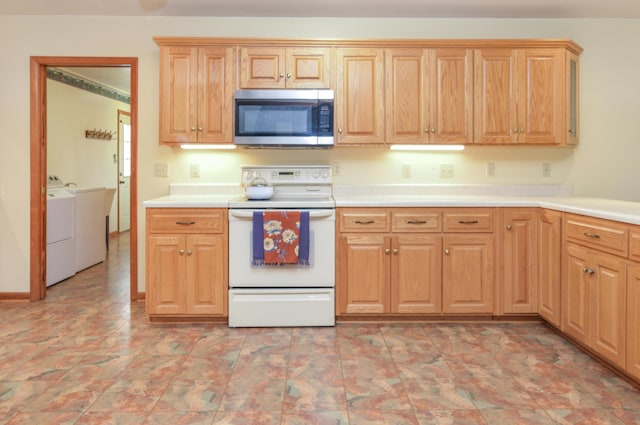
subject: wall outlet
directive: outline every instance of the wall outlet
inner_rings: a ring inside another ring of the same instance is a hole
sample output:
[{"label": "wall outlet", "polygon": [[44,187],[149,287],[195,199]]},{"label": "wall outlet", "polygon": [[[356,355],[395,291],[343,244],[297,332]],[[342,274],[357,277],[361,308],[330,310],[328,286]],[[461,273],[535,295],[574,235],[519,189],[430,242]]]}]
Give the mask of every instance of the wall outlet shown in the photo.
[{"label": "wall outlet", "polygon": [[168,177],[168,164],[166,163],[155,163],[154,166],[154,176],[157,177]]},{"label": "wall outlet", "polygon": [[542,176],[546,178],[552,177],[551,176],[551,163],[543,163],[542,166]]},{"label": "wall outlet", "polygon": [[340,176],[341,174],[341,162],[339,161],[334,161],[333,160],[332,165],[333,171],[332,169],[333,176]]},{"label": "wall outlet", "polygon": [[495,177],[495,163],[493,162],[488,162],[486,165],[486,173],[487,177]]},{"label": "wall outlet", "polygon": [[190,170],[190,174],[192,178],[200,178],[200,164],[196,163],[191,163]]},{"label": "wall outlet", "polygon": [[403,163],[402,166],[402,173],[401,171],[402,177],[403,179],[407,179],[411,178],[411,164],[407,163]]},{"label": "wall outlet", "polygon": [[454,165],[452,164],[440,164],[440,177],[443,178],[453,178],[454,176]]}]

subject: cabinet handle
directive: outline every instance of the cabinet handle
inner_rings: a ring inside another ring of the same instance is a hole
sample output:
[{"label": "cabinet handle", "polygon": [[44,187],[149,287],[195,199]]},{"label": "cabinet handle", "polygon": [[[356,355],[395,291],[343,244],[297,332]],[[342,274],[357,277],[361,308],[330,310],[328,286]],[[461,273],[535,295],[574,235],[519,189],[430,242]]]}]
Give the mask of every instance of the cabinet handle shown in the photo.
[{"label": "cabinet handle", "polygon": [[474,224],[478,224],[478,220],[461,220],[460,219],[459,224],[469,225]]},{"label": "cabinet handle", "polygon": [[600,235],[598,234],[591,233],[587,232],[583,232],[584,236],[591,238],[598,239],[600,239]]},{"label": "cabinet handle", "polygon": [[185,251],[184,249],[180,249],[179,251],[179,255],[184,255]]},{"label": "cabinet handle", "polygon": [[359,224],[366,225],[375,223],[375,221],[373,220],[357,220],[356,219],[355,224]]},{"label": "cabinet handle", "polygon": [[390,249],[386,248],[388,249],[385,249],[385,254],[388,255],[390,254]]},{"label": "cabinet handle", "polygon": [[179,225],[192,225],[197,223],[194,221],[176,221],[176,224]]},{"label": "cabinet handle", "polygon": [[407,220],[406,224],[412,224],[417,225],[426,224],[427,222],[427,220]]},{"label": "cabinet handle", "polygon": [[505,226],[508,231],[512,230],[512,226],[509,224],[508,224]]},{"label": "cabinet handle", "polygon": [[592,269],[585,267],[584,269],[583,267],[583,272],[588,273],[590,275],[596,274],[594,273],[596,272]]},{"label": "cabinet handle", "polygon": [[393,253],[394,255],[398,255],[399,251],[398,249],[393,249]]},{"label": "cabinet handle", "polygon": [[445,249],[444,251],[445,255],[450,255],[450,251],[449,249]]}]

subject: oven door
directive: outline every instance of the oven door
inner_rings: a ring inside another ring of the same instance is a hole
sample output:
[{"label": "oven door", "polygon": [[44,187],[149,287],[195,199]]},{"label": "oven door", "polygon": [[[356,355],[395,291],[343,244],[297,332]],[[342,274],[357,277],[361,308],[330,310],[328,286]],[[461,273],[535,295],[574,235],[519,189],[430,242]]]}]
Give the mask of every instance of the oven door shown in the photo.
[{"label": "oven door", "polygon": [[309,256],[310,266],[252,266],[253,239],[252,230],[252,219],[254,210],[236,209],[229,209],[229,288],[326,288],[335,286],[335,210],[331,209],[309,210]]}]

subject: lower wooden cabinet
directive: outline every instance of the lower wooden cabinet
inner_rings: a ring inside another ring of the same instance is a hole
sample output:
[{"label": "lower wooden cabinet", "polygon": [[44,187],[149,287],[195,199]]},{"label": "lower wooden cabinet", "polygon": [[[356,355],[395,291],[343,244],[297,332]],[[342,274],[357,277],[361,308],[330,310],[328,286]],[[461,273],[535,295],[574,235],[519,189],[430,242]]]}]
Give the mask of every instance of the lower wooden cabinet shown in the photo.
[{"label": "lower wooden cabinet", "polygon": [[225,210],[210,209],[206,210],[161,208],[147,210],[146,267],[147,272],[146,287],[146,305],[148,317],[172,316],[179,317],[197,317],[218,316],[223,317],[227,315],[227,224]]},{"label": "lower wooden cabinet", "polygon": [[541,210],[539,214],[538,229],[538,253],[537,257],[538,285],[538,314],[549,323],[557,328],[561,327],[561,273],[562,251],[562,229],[563,213],[550,210]]},{"label": "lower wooden cabinet", "polygon": [[626,340],[627,346],[626,371],[640,381],[640,264],[634,263],[634,265],[628,267],[627,280],[627,316],[626,318],[627,328]]}]

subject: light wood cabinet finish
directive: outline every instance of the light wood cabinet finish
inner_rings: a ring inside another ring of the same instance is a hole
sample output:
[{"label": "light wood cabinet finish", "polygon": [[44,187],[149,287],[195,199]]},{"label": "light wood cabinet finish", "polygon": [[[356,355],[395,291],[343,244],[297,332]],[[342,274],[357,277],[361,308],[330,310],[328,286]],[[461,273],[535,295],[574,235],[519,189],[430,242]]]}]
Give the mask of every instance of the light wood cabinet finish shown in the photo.
[{"label": "light wood cabinet finish", "polygon": [[629,232],[629,258],[637,262],[640,262],[640,227],[634,225]]},{"label": "light wood cabinet finish", "polygon": [[426,209],[422,209],[402,208],[402,209],[391,210],[391,224],[393,232],[423,233],[426,232],[440,232],[442,228],[441,212],[437,210],[433,211]]},{"label": "light wood cabinet finish", "polygon": [[208,317],[215,316],[224,317],[227,313],[227,264],[228,260],[227,247],[227,223],[225,209],[198,209],[164,208],[162,209],[147,209],[147,247],[146,268],[147,272],[146,297],[147,314],[151,317]]},{"label": "light wood cabinet finish", "polygon": [[551,210],[543,209],[539,211],[538,234],[538,254],[537,258],[538,278],[538,314],[555,327],[560,328],[561,324],[561,267],[563,234],[562,236],[563,213]]},{"label": "light wood cabinet finish", "polygon": [[538,306],[537,296],[538,280],[537,257],[538,214],[536,209],[527,209],[505,208],[500,210],[500,253],[499,257],[501,263],[498,286],[499,292],[497,310],[499,314],[536,313]]},{"label": "light wood cabinet finish", "polygon": [[160,50],[160,142],[168,144],[191,143],[232,143],[233,92],[235,83],[235,55],[233,47],[203,47],[163,46]]},{"label": "light wood cabinet finish", "polygon": [[335,103],[336,145],[382,144],[385,140],[384,83],[384,49],[368,48],[338,48],[336,52],[337,60]]},{"label": "light wood cabinet finish", "polygon": [[565,233],[566,239],[577,244],[607,252],[624,257],[628,256],[628,225],[626,225],[608,220],[572,214],[566,214]]},{"label": "light wood cabinet finish", "polygon": [[281,47],[240,47],[240,88],[246,89],[253,88],[331,88],[331,48],[310,47],[287,48]]},{"label": "light wood cabinet finish", "polygon": [[640,380],[640,264],[634,264],[628,268],[627,281],[627,291],[626,295],[627,301],[627,315],[626,319],[627,329],[626,341],[627,347],[626,371],[634,377]]},{"label": "light wood cabinet finish", "polygon": [[386,143],[471,143],[473,136],[473,118],[472,114],[473,100],[473,49],[390,49],[385,52],[386,60]]},{"label": "light wood cabinet finish", "polygon": [[451,233],[458,232],[466,233],[467,232],[494,232],[495,223],[495,210],[492,208],[462,208],[458,209],[451,209],[443,211],[443,231]]},{"label": "light wood cabinet finish", "polygon": [[378,209],[374,208],[358,209],[342,209],[338,218],[338,227],[341,232],[389,232],[391,229],[391,214],[389,210],[382,208]]}]

